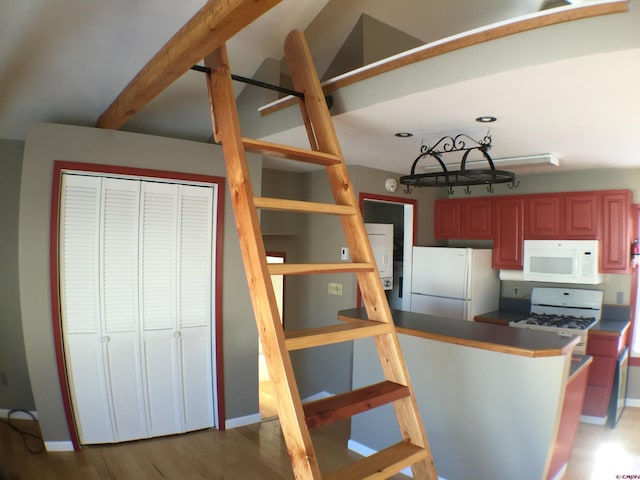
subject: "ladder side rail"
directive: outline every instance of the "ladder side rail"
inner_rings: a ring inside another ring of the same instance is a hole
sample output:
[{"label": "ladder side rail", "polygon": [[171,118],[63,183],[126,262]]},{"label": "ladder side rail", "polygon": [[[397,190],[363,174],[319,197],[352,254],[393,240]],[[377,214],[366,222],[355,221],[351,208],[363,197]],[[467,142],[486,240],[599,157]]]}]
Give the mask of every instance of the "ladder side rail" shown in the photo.
[{"label": "ladder side rail", "polygon": [[205,65],[211,69],[211,73],[207,74],[207,84],[217,138],[221,141],[227,170],[229,188],[239,236],[239,240],[256,320],[276,398],[282,430],[296,478],[305,480],[320,479],[321,475],[316,456],[308,429],[289,355],[286,349],[284,335],[266,261],[266,256],[256,209],[253,203],[253,192],[244,149],[242,144],[239,121],[231,79],[226,47],[222,46],[205,58]]},{"label": "ladder side rail", "polygon": [[[285,44],[285,54],[295,89],[304,93],[306,110],[319,151],[342,156],[336,133],[307,44],[302,33],[294,30],[287,37]],[[375,339],[386,380],[409,386],[412,396],[393,402],[402,436],[416,445],[425,448],[429,453],[427,458],[412,465],[412,470],[416,478],[434,480],[438,478],[430,451],[427,438],[397,336],[395,332],[381,335]],[[382,286],[373,254],[360,211],[355,216],[341,217],[347,243],[351,251],[354,262],[368,262],[374,265],[374,273],[356,273],[369,319],[393,323],[392,316]],[[357,206],[355,196],[346,165],[343,163],[326,167],[336,204]]]}]

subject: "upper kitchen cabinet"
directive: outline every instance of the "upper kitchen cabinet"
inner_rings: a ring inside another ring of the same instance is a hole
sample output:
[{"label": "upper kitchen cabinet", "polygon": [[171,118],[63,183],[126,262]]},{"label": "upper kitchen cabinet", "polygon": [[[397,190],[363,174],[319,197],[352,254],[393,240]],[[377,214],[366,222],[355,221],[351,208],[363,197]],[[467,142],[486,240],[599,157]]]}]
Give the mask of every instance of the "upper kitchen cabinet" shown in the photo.
[{"label": "upper kitchen cabinet", "polygon": [[521,270],[523,259],[524,221],[524,200],[522,196],[514,197],[496,197],[494,200],[494,233],[493,268],[498,269]]},{"label": "upper kitchen cabinet", "polygon": [[563,194],[562,193],[564,217],[563,225],[565,230],[563,238],[570,239],[596,239],[598,235],[599,201],[600,198],[597,192],[572,192]]},{"label": "upper kitchen cabinet", "polygon": [[462,200],[458,199],[435,199],[434,232],[435,238],[442,239],[455,239],[461,237],[461,218]]},{"label": "upper kitchen cabinet", "polygon": [[630,244],[629,229],[631,205],[631,192],[627,190],[600,191],[601,211],[600,220],[601,224],[600,233],[600,273],[624,273],[629,271],[629,252]]},{"label": "upper kitchen cabinet", "polygon": [[559,195],[533,195],[525,200],[525,215],[526,219],[525,228],[525,238],[530,239],[557,239],[561,238],[561,199]]},{"label": "upper kitchen cabinet", "polygon": [[525,199],[525,239],[594,239],[598,238],[599,196],[597,192],[572,192],[569,193],[530,195]]},{"label": "upper kitchen cabinet", "polygon": [[489,240],[493,238],[492,208],[493,198],[480,198],[458,199],[440,199],[435,201],[435,215],[434,236],[438,239],[456,239],[461,238],[466,239]]}]

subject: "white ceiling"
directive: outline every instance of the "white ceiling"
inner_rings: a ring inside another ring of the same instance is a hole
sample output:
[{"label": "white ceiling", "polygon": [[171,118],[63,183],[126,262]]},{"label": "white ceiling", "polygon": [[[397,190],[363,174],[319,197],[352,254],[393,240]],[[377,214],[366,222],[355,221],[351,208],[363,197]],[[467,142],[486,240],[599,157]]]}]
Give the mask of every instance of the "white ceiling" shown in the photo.
[{"label": "white ceiling", "polygon": [[[479,137],[487,130],[472,120],[479,115],[495,115],[499,120],[491,126],[494,157],[553,152],[560,157],[560,169],[640,166],[633,140],[640,132],[640,42],[633,38],[634,48],[583,55],[464,79],[335,115],[334,119],[347,162],[406,174],[421,142],[431,143],[441,135],[465,131]],[[0,139],[24,139],[30,123],[44,121],[90,126],[154,53],[201,7],[205,0],[112,0],[107,2],[80,0],[0,0]],[[446,35],[494,21],[529,12],[539,0],[501,0],[491,3],[501,10],[482,17],[478,3],[465,0],[433,1],[405,0],[405,9],[390,8],[388,0],[350,0],[348,12],[343,0],[286,0],[235,37],[228,45],[234,73],[251,77],[266,58],[281,58],[283,38],[292,29],[308,29],[308,39],[317,65],[325,69],[362,12],[426,42],[436,40],[429,35]],[[206,92],[201,74],[188,72],[124,126],[126,130],[207,142],[211,131]],[[302,145],[305,133],[298,128],[269,137],[273,140]],[[451,21],[450,29],[422,28],[428,18],[437,27]],[[411,131],[415,137],[401,140],[392,135],[398,131]],[[640,0],[630,0],[630,10],[640,6]],[[416,14],[417,9],[430,9],[431,15]],[[451,8],[453,1],[458,7],[466,2],[468,9]],[[466,11],[469,17],[454,12]]]}]

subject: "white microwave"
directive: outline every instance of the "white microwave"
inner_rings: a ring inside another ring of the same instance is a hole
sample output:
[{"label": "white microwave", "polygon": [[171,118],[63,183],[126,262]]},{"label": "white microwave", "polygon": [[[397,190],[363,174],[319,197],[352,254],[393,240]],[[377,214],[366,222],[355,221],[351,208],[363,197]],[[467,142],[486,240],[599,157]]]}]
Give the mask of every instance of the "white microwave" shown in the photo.
[{"label": "white microwave", "polygon": [[586,284],[598,284],[602,282],[602,277],[599,273],[599,249],[597,240],[524,240],[523,279],[529,281]]}]

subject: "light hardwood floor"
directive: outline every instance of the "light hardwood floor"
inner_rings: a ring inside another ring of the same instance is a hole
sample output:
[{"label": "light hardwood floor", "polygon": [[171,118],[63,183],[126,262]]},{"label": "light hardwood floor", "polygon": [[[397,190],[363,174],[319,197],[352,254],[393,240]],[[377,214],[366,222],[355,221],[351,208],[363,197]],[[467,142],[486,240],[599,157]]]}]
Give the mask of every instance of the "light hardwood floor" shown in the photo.
[{"label": "light hardwood floor", "polygon": [[[79,452],[44,453],[35,455],[27,452],[20,436],[5,425],[0,424],[0,470],[4,470],[4,477],[0,474],[2,480],[46,480],[71,479],[96,480],[100,479],[123,480],[153,479],[276,480],[293,479],[278,420],[274,419],[262,423],[221,432],[213,430],[114,445],[86,447]],[[627,407],[615,431],[604,427],[580,424],[579,430],[565,480],[613,480],[618,475],[640,475],[640,408]],[[359,458],[357,454],[346,450],[349,428],[347,420],[312,432],[322,470],[331,470]],[[627,459],[612,456],[617,447],[611,447],[602,454],[598,453],[602,446],[612,442],[627,453]],[[19,424],[33,432],[37,431],[37,423],[24,421]],[[396,474],[395,480],[407,478]]]}]

